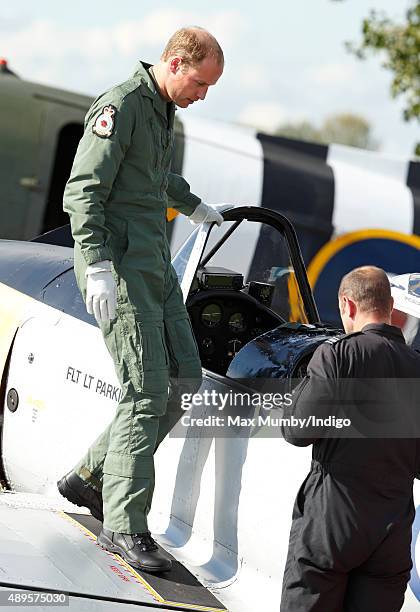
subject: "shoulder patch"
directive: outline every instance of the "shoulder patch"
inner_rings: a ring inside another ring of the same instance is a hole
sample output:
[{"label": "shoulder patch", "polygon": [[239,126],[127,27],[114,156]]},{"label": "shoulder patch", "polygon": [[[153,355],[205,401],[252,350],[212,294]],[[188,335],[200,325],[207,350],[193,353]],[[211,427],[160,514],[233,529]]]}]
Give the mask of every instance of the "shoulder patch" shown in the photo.
[{"label": "shoulder patch", "polygon": [[340,335],[332,336],[333,337],[327,339],[325,342],[326,343],[333,345],[341,341],[349,340],[353,337],[361,335],[363,333],[360,331],[356,331],[358,332],[354,332],[346,334],[344,333]]},{"label": "shoulder patch", "polygon": [[330,344],[334,344],[336,343],[344,337],[343,335],[336,335],[338,336],[333,336],[329,338],[324,342]]},{"label": "shoulder patch", "polygon": [[104,106],[102,110],[96,119],[93,125],[92,130],[96,135],[102,138],[108,138],[113,134],[115,126],[115,122],[117,110],[114,105],[110,105]]}]

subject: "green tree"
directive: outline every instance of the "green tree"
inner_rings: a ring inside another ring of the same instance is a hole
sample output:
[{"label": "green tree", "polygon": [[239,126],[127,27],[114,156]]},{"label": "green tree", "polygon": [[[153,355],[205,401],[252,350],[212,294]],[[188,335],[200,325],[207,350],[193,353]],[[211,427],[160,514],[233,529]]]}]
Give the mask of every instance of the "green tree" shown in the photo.
[{"label": "green tree", "polygon": [[309,121],[305,120],[297,123],[289,123],[280,125],[276,130],[275,134],[284,136],[285,137],[293,139],[303,140],[311,142],[321,142],[321,137],[319,129],[313,126]]},{"label": "green tree", "polygon": [[378,142],[374,140],[371,134],[371,127],[368,121],[361,116],[349,113],[344,113],[332,115],[327,117],[319,129],[306,120],[295,124],[290,123],[279,126],[276,131],[276,134],[291,138],[299,139],[326,144],[334,143],[374,150],[378,148]]},{"label": "green tree", "polygon": [[[392,97],[402,96],[404,100],[403,116],[406,121],[415,120],[420,123],[420,0],[413,0],[412,6],[408,9],[403,23],[395,23],[382,12],[371,11],[368,17],[363,20],[362,31],[362,40],[360,44],[347,43],[347,48],[359,58],[365,59],[369,52],[382,53],[384,57],[383,66],[393,73],[391,88]],[[420,142],[416,147],[415,153],[420,156]]]},{"label": "green tree", "polygon": [[325,143],[338,143],[365,149],[369,149],[373,150],[378,148],[378,142],[371,137],[371,127],[368,121],[363,117],[349,113],[344,113],[330,116],[326,118],[321,129],[321,135]]}]

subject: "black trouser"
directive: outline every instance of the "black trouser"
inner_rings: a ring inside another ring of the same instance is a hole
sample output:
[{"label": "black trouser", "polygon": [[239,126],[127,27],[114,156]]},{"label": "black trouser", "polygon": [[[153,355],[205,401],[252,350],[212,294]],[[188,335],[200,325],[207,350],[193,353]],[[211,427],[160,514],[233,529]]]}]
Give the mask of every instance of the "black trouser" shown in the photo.
[{"label": "black trouser", "polygon": [[380,496],[377,484],[370,489],[356,476],[338,474],[314,462],[312,470],[302,485],[295,501],[288,553],[283,582],[281,612],[398,612],[402,607],[412,565],[410,549],[414,511],[412,492],[400,498],[394,498],[388,493]]}]

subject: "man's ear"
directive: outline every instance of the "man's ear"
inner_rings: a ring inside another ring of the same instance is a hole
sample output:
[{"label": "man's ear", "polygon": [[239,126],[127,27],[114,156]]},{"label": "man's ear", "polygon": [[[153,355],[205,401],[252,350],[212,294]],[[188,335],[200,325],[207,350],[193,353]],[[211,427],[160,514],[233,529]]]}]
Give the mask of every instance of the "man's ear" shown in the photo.
[{"label": "man's ear", "polygon": [[178,56],[175,56],[170,60],[169,67],[171,73],[176,74],[181,70],[182,64],[182,58]]},{"label": "man's ear", "polygon": [[350,318],[353,319],[355,318],[357,311],[357,306],[355,302],[349,298],[344,298],[347,300],[348,308],[348,313]]},{"label": "man's ear", "polygon": [[340,314],[342,315],[346,315],[353,320],[355,316],[357,311],[357,307],[354,301],[352,300],[348,297],[343,295],[340,299],[339,302]]}]

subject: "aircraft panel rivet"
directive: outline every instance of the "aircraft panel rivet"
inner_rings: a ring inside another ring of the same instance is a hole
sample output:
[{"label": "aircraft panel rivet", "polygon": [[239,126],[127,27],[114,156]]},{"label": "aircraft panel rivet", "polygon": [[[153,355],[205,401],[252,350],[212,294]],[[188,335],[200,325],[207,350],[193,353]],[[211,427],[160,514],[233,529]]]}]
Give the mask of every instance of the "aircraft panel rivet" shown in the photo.
[{"label": "aircraft panel rivet", "polygon": [[8,408],[11,412],[15,412],[17,410],[19,402],[19,398],[18,394],[16,390],[12,388],[8,391],[7,396],[7,406]]},{"label": "aircraft panel rivet", "polygon": [[31,365],[32,364],[34,360],[34,356],[33,353],[30,353],[28,356],[28,361]]}]

